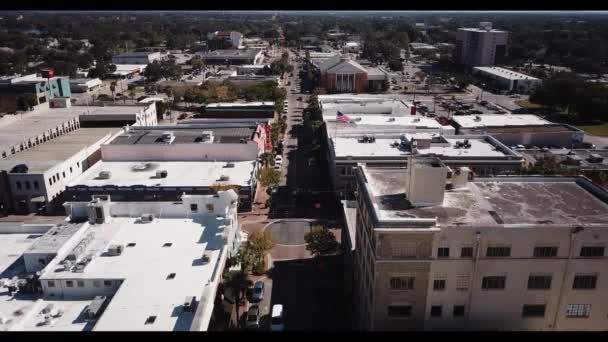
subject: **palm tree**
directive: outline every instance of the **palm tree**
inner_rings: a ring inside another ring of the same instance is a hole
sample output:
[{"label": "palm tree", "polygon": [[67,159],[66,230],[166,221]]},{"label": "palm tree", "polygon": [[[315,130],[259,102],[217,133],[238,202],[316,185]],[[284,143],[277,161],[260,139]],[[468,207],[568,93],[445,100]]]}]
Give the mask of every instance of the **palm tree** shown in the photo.
[{"label": "palm tree", "polygon": [[240,314],[239,309],[241,301],[245,299],[245,293],[248,287],[252,286],[252,281],[247,278],[247,274],[241,270],[242,271],[229,271],[225,276],[223,280],[224,285],[226,289],[230,289],[231,294],[234,301],[237,318],[237,326],[240,318]]},{"label": "palm tree", "polygon": [[115,93],[117,83],[116,81],[112,81],[110,85],[110,90],[112,94],[112,96],[113,102],[115,99],[114,95]]}]

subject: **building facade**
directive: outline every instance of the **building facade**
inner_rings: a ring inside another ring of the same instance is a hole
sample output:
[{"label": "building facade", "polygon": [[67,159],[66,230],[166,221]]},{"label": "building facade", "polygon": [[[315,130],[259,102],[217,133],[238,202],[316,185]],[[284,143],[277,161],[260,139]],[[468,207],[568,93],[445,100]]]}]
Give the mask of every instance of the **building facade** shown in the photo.
[{"label": "building facade", "polygon": [[[579,331],[604,330],[608,307],[602,299],[608,287],[605,270],[608,260],[604,252],[608,239],[608,193],[585,179],[576,177],[504,177],[471,179],[465,170],[450,175],[445,165],[435,159],[414,160],[410,170],[359,166],[357,170],[358,190],[356,224],[356,245],[353,261],[356,326],[366,330],[478,330]],[[569,201],[570,195],[577,199],[576,204]]]},{"label": "building facade", "polygon": [[16,110],[25,110],[43,108],[48,108],[51,100],[57,98],[69,98],[71,94],[69,79],[60,77],[54,77],[47,79],[33,74],[21,76],[0,79],[0,107],[6,112],[13,112]]},{"label": "building facade", "polygon": [[112,63],[122,65],[146,65],[151,63],[157,60],[161,60],[161,52],[143,51],[137,52],[127,53],[115,56],[112,57]]},{"label": "building facade", "polygon": [[543,83],[540,79],[507,69],[498,67],[473,67],[473,73],[479,75],[486,83],[494,88],[511,92],[524,93],[529,93],[538,87]]}]

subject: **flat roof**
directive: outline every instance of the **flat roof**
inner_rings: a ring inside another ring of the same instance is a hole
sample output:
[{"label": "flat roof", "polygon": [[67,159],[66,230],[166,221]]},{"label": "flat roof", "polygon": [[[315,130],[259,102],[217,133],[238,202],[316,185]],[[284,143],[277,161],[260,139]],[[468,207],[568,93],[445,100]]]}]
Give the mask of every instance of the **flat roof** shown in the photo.
[{"label": "flat roof", "polygon": [[[435,135],[437,142],[431,142],[430,148],[419,148],[415,154],[420,155],[434,154],[440,157],[460,158],[464,159],[469,158],[497,158],[516,157],[522,159],[505,146],[497,147],[500,143],[493,141],[487,136],[440,135],[436,132]],[[386,138],[376,138],[374,142],[359,142],[360,137],[353,136],[351,137],[342,137],[332,138],[333,146],[336,158],[345,158],[388,157],[386,158],[403,157],[412,155],[411,147],[400,146],[394,147],[390,145],[396,142],[400,142],[400,137]],[[463,142],[466,138],[472,147],[468,148],[462,148],[456,147],[456,142]]]},{"label": "flat roof", "polygon": [[[218,280],[220,270],[215,270],[221,258],[221,252],[225,245],[223,239],[218,237],[225,228],[226,220],[215,215],[196,215],[192,218],[157,218],[150,224],[139,224],[139,218],[115,217],[108,223],[89,225],[88,230],[85,234],[94,233],[94,238],[87,246],[85,255],[93,255],[92,259],[83,271],[78,273],[66,271],[59,264],[61,258],[55,258],[47,267],[40,279],[109,279],[123,281],[102,315],[97,321],[94,327],[94,331],[127,331],[150,330],[158,331],[189,330],[196,314],[181,310],[186,296],[195,296],[199,303],[207,284]],[[135,247],[126,247],[120,256],[104,256],[109,246],[135,243]],[[209,257],[210,261],[205,264],[198,262],[204,253]],[[157,316],[153,324],[144,324],[149,316]],[[172,273],[176,274],[174,279],[166,279]],[[171,243],[171,247],[162,247],[166,243]],[[209,302],[213,303],[213,298],[206,298]],[[142,267],[142,265],[155,265],[152,267]]]},{"label": "flat roof", "polygon": [[202,58],[229,58],[227,59],[236,58],[253,58],[262,51],[261,49],[248,48],[244,49],[234,49],[216,50],[206,53],[202,53]]},{"label": "flat roof", "polygon": [[[69,187],[86,186],[92,187],[113,186],[128,187],[137,185],[151,187],[207,187],[217,183],[224,184],[234,184],[242,186],[250,186],[253,172],[256,166],[256,161],[242,161],[232,162],[235,167],[226,167],[227,162],[214,162],[210,161],[192,162],[161,161],[137,162],[117,162],[99,161],[81,175],[68,184]],[[108,179],[98,179],[100,171],[110,171],[112,176]],[[166,178],[156,178],[156,171],[165,170],[169,173]],[[134,167],[143,165],[146,169],[143,171],[134,171]],[[229,181],[218,181],[222,175],[229,176]]]},{"label": "flat roof", "polygon": [[443,205],[414,208],[410,207],[405,195],[406,181],[406,168],[375,168],[361,165],[376,214],[379,220],[403,220],[406,227],[408,221],[422,218],[435,219],[440,226],[476,225],[481,226],[531,224],[535,225],[552,224],[560,225],[591,224],[608,224],[608,204],[583,187],[584,179],[575,177],[508,177],[478,178],[472,182],[468,182],[465,188],[452,191],[446,191]]},{"label": "flat roof", "polygon": [[458,30],[473,32],[480,32],[487,33],[485,32],[492,33],[507,33],[507,31],[502,30],[492,29],[488,30],[479,28],[459,28]]},{"label": "flat roof", "polygon": [[82,111],[81,115],[134,115],[140,113],[150,105],[127,105],[125,106],[87,106],[89,107],[82,106],[75,107]]},{"label": "flat roof", "polygon": [[180,125],[176,127],[166,127],[155,129],[142,130],[144,129],[133,130],[133,129],[118,136],[109,143],[112,145],[130,145],[157,144],[162,135],[166,131],[171,131],[175,137],[171,144],[184,144],[201,143],[202,132],[212,132],[213,138],[212,143],[240,143],[241,139],[251,140],[258,127],[254,125],[246,127],[210,127],[200,128]]},{"label": "flat roof", "polygon": [[529,162],[534,163],[540,158],[551,155],[556,157],[564,167],[579,169],[589,169],[587,170],[599,169],[603,170],[608,169],[608,149],[564,149],[518,149],[517,152],[523,155]]},{"label": "flat roof", "polygon": [[326,123],[328,127],[328,134],[335,135],[339,133],[358,132],[366,133],[364,131],[369,129],[371,134],[375,131],[381,131],[384,129],[392,131],[402,129],[402,130],[426,128],[431,129],[441,129],[443,126],[437,121],[431,118],[422,116],[405,116],[383,115],[378,114],[360,115],[346,114],[353,120],[349,123],[337,122],[337,114],[332,115],[324,115],[323,119]]},{"label": "flat roof", "polygon": [[[56,166],[83,150],[101,141],[107,136],[109,138],[121,130],[120,128],[78,128],[78,129],[15,154],[0,160],[0,170],[5,170],[10,171],[15,166],[19,164],[26,164],[29,168],[28,173],[42,173]],[[87,151],[91,153],[95,151]]]},{"label": "flat roof", "polygon": [[251,107],[273,106],[276,104],[272,101],[262,101],[260,102],[228,102],[214,103],[210,103],[206,105],[205,106],[206,109],[221,108],[233,108],[246,107],[244,108]]},{"label": "flat roof", "polygon": [[81,224],[67,223],[68,222],[56,225],[51,228],[39,238],[24,252],[27,253],[33,254],[40,253],[57,253],[62,246],[79,230],[80,230],[82,226]]},{"label": "flat roof", "polygon": [[493,67],[474,67],[474,69],[487,73],[503,78],[511,80],[529,80],[540,81],[540,79],[524,74],[507,69],[499,67],[491,66]]},{"label": "flat roof", "polygon": [[139,51],[135,52],[127,53],[116,55],[113,57],[146,57],[153,54],[160,54],[160,52],[144,51]]},{"label": "flat roof", "polygon": [[19,144],[25,140],[42,134],[43,132],[48,131],[71,120],[77,119],[81,112],[77,109],[67,110],[43,109],[32,112],[15,115],[6,115],[0,119],[0,148],[5,149],[9,149],[14,146]]},{"label": "flat roof", "polygon": [[460,127],[465,128],[492,127],[521,126],[536,126],[559,125],[548,121],[536,115],[528,114],[484,114],[482,115],[461,115],[453,116],[452,120],[457,123]]},{"label": "flat roof", "polygon": [[[0,233],[0,254],[0,279],[12,278],[12,277],[26,271],[23,260],[19,260],[25,251],[32,247],[43,234],[44,233]],[[20,224],[15,223],[18,227]]]}]

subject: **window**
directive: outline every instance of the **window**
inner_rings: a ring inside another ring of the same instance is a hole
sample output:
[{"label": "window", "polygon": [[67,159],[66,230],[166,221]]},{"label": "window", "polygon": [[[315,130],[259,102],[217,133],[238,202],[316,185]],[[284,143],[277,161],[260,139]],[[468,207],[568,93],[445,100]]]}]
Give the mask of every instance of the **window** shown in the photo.
[{"label": "window", "polygon": [[155,322],[156,318],[156,316],[150,316],[146,319],[145,324],[146,325],[153,324]]},{"label": "window", "polygon": [[62,173],[64,180],[66,177],[65,171],[64,170]]},{"label": "window", "polygon": [[73,169],[71,166],[69,169],[71,174],[72,172],[73,174]]},{"label": "window", "polygon": [[530,275],[528,281],[528,289],[531,290],[550,289],[552,280],[552,276],[550,275]]},{"label": "window", "polygon": [[453,316],[456,317],[460,317],[464,316],[464,305],[455,305],[453,308]]},{"label": "window", "polygon": [[192,212],[196,212],[198,211],[198,207],[197,204],[190,204],[190,208]]},{"label": "window", "polygon": [[136,243],[129,243],[125,246],[128,247],[135,247],[136,245]]},{"label": "window", "polygon": [[461,250],[461,258],[472,258],[473,256],[473,247],[462,247]]},{"label": "window", "polygon": [[389,305],[388,308],[388,316],[391,317],[410,317],[411,315],[412,309],[411,305]]},{"label": "window", "polygon": [[93,286],[96,287],[101,287],[101,282],[98,280],[94,280],[93,282]]},{"label": "window", "polygon": [[533,256],[541,258],[546,257],[556,257],[557,253],[558,247],[554,246],[552,247],[535,247],[534,250]]},{"label": "window", "polygon": [[113,286],[112,285],[112,281],[108,280],[106,280],[102,283],[104,283],[104,286],[109,287]]},{"label": "window", "polygon": [[18,190],[21,190],[22,188],[21,182],[20,181],[16,181],[16,186]]},{"label": "window", "polygon": [[414,242],[404,242],[406,243],[394,242],[396,243],[391,243],[392,253],[392,255],[396,257],[407,258],[415,258],[416,256],[417,248],[417,244]]},{"label": "window", "polygon": [[442,313],[442,306],[431,306],[430,316],[433,317],[441,317]]},{"label": "window", "polygon": [[172,243],[167,243],[163,244],[163,247],[171,247],[172,245]]},{"label": "window", "polygon": [[589,304],[570,304],[568,305],[567,306],[566,313],[566,317],[575,318],[586,318],[590,316],[591,305]]},{"label": "window", "polygon": [[47,284],[49,288],[54,288],[55,286],[55,282],[53,281],[48,281]]},{"label": "window", "polygon": [[510,247],[488,247],[487,250],[486,256],[489,257],[509,257],[510,255]]},{"label": "window", "polygon": [[52,178],[49,178],[49,185],[52,185],[53,183]]},{"label": "window", "polygon": [[444,279],[435,279],[433,283],[433,289],[436,291],[441,291],[445,290],[446,284],[446,280]]},{"label": "window", "polygon": [[208,213],[209,212],[213,212],[214,210],[214,204],[210,203],[206,205]]},{"label": "window", "polygon": [[55,181],[56,183],[56,178],[54,174],[52,177],[54,183]]},{"label": "window", "polygon": [[31,186],[29,181],[25,181],[24,184],[25,182],[25,186],[26,190],[31,190]]},{"label": "window", "polygon": [[449,258],[450,250],[448,247],[441,247],[443,248],[438,248],[437,255],[438,258]]},{"label": "window", "polygon": [[546,305],[523,305],[522,313],[522,317],[544,317],[545,313]]},{"label": "window", "polygon": [[72,287],[74,286],[73,281],[66,281],[66,286],[68,287]]},{"label": "window", "polygon": [[482,282],[482,289],[505,289],[506,280],[506,276],[490,276],[488,277],[483,277]]},{"label": "window", "polygon": [[167,277],[166,279],[169,280],[171,280],[175,278],[176,277],[176,273],[170,273]]},{"label": "window", "polygon": [[391,277],[390,280],[390,289],[403,290],[413,290],[414,288],[414,277]]},{"label": "window", "polygon": [[597,279],[597,275],[576,275],[574,278],[573,285],[573,289],[595,289],[596,287]]},{"label": "window", "polygon": [[468,291],[469,288],[470,278],[468,274],[458,274],[456,278],[456,290],[459,291]]},{"label": "window", "polygon": [[80,280],[78,281],[77,282],[77,286],[79,287],[83,287],[85,286],[84,281]]},{"label": "window", "polygon": [[38,181],[34,181],[33,183],[34,187],[34,189],[39,190],[39,185]]},{"label": "window", "polygon": [[80,167],[80,163],[78,161],[77,163],[77,167]]},{"label": "window", "polygon": [[584,246],[581,248],[580,255],[582,257],[600,257],[604,256],[604,249],[606,249],[602,246]]}]

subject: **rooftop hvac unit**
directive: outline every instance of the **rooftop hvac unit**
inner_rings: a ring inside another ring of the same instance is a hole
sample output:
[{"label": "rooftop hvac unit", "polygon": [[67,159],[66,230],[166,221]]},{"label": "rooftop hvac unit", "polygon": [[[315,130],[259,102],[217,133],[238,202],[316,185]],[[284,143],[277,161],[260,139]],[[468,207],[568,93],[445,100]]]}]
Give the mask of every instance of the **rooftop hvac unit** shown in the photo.
[{"label": "rooftop hvac unit", "polygon": [[229,176],[225,175],[221,175],[219,179],[219,181],[227,181],[229,180]]},{"label": "rooftop hvac unit", "polygon": [[159,178],[167,178],[168,174],[168,171],[166,170],[158,170],[156,173],[156,177]]},{"label": "rooftop hvac unit", "polygon": [[108,250],[107,254],[110,256],[117,256],[121,255],[123,250],[123,246],[121,245],[113,245],[109,247]]},{"label": "rooftop hvac unit", "polygon": [[397,120],[394,118],[390,118],[389,117],[388,122],[394,122]]},{"label": "rooftop hvac unit", "polygon": [[590,154],[589,158],[588,156],[588,161],[591,163],[599,163],[603,162],[604,158],[600,154],[594,153],[592,154]]},{"label": "rooftop hvac unit", "polygon": [[174,135],[172,131],[166,131],[161,134],[161,140],[164,142],[171,142],[171,141],[174,137]]},{"label": "rooftop hvac unit", "polygon": [[150,223],[154,221],[154,215],[152,214],[142,214],[140,218],[141,223]]},{"label": "rooftop hvac unit", "polygon": [[111,177],[111,172],[109,171],[101,171],[98,176],[99,179],[110,179]]},{"label": "rooftop hvac unit", "polygon": [[477,122],[481,121],[481,117],[477,115],[476,117],[475,115],[474,121],[478,121]]},{"label": "rooftop hvac unit", "polygon": [[414,117],[413,122],[420,122],[420,118],[415,118]]},{"label": "rooftop hvac unit", "polygon": [[228,162],[225,167],[228,168],[234,168],[235,166],[236,165],[232,162]]}]

